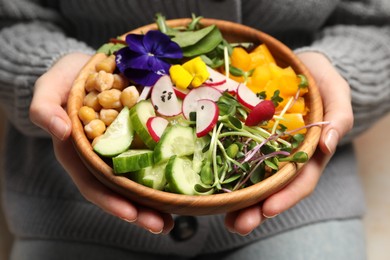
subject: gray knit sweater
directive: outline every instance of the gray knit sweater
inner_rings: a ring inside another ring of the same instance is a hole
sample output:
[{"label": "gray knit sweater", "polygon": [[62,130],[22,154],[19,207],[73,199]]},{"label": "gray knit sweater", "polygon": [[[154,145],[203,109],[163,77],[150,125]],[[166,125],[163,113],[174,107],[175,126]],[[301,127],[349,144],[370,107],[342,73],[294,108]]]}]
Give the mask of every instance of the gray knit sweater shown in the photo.
[{"label": "gray knit sweater", "polygon": [[112,37],[139,26],[153,22],[154,13],[161,12],[169,18],[188,17],[193,13],[204,16],[235,21],[260,29],[280,39],[292,48],[307,48],[322,52],[332,59],[333,63],[351,85],[355,124],[353,129],[343,142],[348,143],[358,134],[368,128],[390,108],[390,0],[329,0],[325,1],[315,0],[131,0],[0,0],[0,102],[10,122],[5,143],[5,183],[3,201],[11,231],[18,237],[66,240],[118,247],[123,249],[184,255],[193,255],[230,249],[264,237],[304,225],[321,221],[362,217],[364,210],[363,197],[354,165],[353,150],[349,144],[340,147],[324,173],[314,193],[295,207],[277,217],[266,222],[248,236],[244,237],[228,233],[223,225],[223,216],[199,216],[197,233],[189,240],[176,242],[170,236],[154,235],[105,213],[82,197],[68,176],[55,159],[50,139],[29,121],[28,112],[35,80],[52,66],[59,57],[73,51],[91,52]]}]

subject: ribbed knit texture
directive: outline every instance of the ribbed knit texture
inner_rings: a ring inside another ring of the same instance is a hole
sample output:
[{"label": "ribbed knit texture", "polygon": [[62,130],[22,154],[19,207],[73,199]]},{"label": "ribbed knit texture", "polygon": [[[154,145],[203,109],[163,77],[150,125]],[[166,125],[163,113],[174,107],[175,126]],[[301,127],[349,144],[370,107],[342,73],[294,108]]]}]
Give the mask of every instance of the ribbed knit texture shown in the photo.
[{"label": "ribbed knit texture", "polygon": [[[348,145],[340,147],[324,173],[314,193],[290,210],[265,223],[248,236],[244,237],[227,232],[223,223],[223,216],[210,216],[198,217],[199,229],[195,236],[185,242],[176,242],[169,236],[156,236],[107,214],[84,200],[68,176],[55,160],[50,139],[38,137],[43,133],[28,120],[28,109],[32,98],[34,82],[62,56],[73,51],[91,52],[95,48],[104,43],[109,39],[141,25],[153,22],[154,13],[161,12],[168,18],[187,17],[193,14],[241,22],[263,30],[277,37],[290,46],[300,48],[299,51],[312,50],[324,53],[351,85],[355,124],[354,129],[344,141],[346,143],[377,120],[390,109],[390,70],[389,27],[378,28],[371,25],[388,25],[390,20],[389,10],[390,4],[387,0],[364,1],[266,0],[163,0],[58,0],[46,1],[50,6],[37,5],[39,1],[15,0],[0,0],[0,47],[0,102],[12,124],[8,132],[5,154],[5,184],[4,203],[11,230],[17,237],[72,241],[82,243],[92,243],[126,249],[187,256],[230,249],[281,232],[304,225],[321,221],[362,217],[364,210],[364,199],[356,172],[352,148]],[[356,22],[364,24],[364,28],[355,26]]]},{"label": "ribbed knit texture", "polygon": [[343,143],[348,142],[354,137],[366,130],[385,114],[390,111],[390,87],[389,83],[386,79],[390,79],[390,26],[383,27],[379,28],[367,26],[364,27],[352,25],[348,26],[344,25],[339,25],[332,28],[324,30],[317,38],[311,46],[300,49],[299,52],[306,51],[317,51],[326,54],[344,78],[350,83],[354,116],[354,129],[344,137]]},{"label": "ribbed knit texture", "polygon": [[39,129],[29,121],[28,112],[29,106],[31,102],[33,87],[37,78],[50,68],[57,59],[63,55],[75,51],[79,51],[92,53],[92,49],[89,49],[85,44],[66,37],[59,28],[49,23],[39,21],[26,24],[20,24],[4,29],[0,32],[0,86],[0,97],[1,103],[10,119],[20,130],[29,135],[31,134],[42,135],[43,131]]}]

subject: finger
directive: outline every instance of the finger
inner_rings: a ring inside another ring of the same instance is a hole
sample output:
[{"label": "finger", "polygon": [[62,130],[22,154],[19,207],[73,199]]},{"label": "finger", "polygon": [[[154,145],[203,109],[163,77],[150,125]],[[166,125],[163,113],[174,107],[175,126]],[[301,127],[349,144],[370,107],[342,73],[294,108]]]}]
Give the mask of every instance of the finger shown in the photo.
[{"label": "finger", "polygon": [[67,171],[81,193],[87,200],[98,206],[107,212],[115,216],[130,222],[134,222],[137,220],[138,214],[137,208],[127,200],[110,190],[95,178],[88,170],[81,161],[74,149],[70,140],[60,141],[53,138],[54,147],[57,158],[60,158],[60,161],[65,170]]},{"label": "finger", "polygon": [[173,217],[169,214],[162,214],[156,211],[142,207],[138,207],[123,197],[106,187],[91,174],[81,161],[74,151],[72,143],[68,140],[64,141],[54,140],[53,141],[57,158],[60,158],[64,168],[69,174],[81,193],[87,200],[96,205],[108,213],[111,214],[128,222],[137,224],[139,226],[155,234],[165,233],[169,233],[173,226]]},{"label": "finger", "polygon": [[30,108],[30,118],[32,122],[60,140],[64,140],[70,135],[71,129],[71,124],[67,114],[63,108],[66,103],[69,91],[73,82],[81,68],[86,63],[90,56],[83,54],[76,53],[64,57],[58,62],[47,72],[36,81],[34,90],[34,94]]},{"label": "finger", "polygon": [[67,114],[62,106],[62,102],[58,92],[54,89],[48,90],[48,85],[44,81],[40,84],[41,81],[37,82],[33,99],[30,108],[30,118],[32,122],[55,137],[60,140],[64,140],[70,135],[71,131],[71,123],[69,118]]},{"label": "finger", "polygon": [[228,213],[225,218],[225,225],[230,232],[237,233],[243,236],[247,235],[250,233],[262,223],[265,218],[262,213],[261,205],[257,204],[250,207],[241,210],[236,212]]},{"label": "finger", "polygon": [[330,157],[329,155],[325,155],[321,150],[317,149],[309,163],[304,166],[295,179],[284,188],[280,191],[272,195],[266,199],[263,203],[262,211],[265,217],[270,218],[275,216],[289,209],[295,205],[300,201],[310,195],[314,190],[320,178],[322,172]]},{"label": "finger", "polygon": [[139,207],[138,217],[136,223],[140,226],[146,229],[150,232],[154,234],[159,234],[163,233],[166,234],[170,232],[173,227],[174,224],[172,216],[169,214],[162,214],[151,209],[142,207]]}]

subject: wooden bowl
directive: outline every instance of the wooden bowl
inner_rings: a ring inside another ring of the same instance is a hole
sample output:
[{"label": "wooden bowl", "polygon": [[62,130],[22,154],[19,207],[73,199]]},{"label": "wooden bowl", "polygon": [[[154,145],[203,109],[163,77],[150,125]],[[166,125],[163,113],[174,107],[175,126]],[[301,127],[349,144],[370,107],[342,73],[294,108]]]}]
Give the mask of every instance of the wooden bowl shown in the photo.
[{"label": "wooden bowl", "polygon": [[[157,190],[139,184],[125,177],[114,175],[112,168],[94,152],[90,142],[84,133],[83,126],[78,117],[78,112],[83,103],[83,99],[85,95],[84,85],[87,77],[94,69],[95,64],[104,58],[105,54],[95,54],[84,67],[75,81],[69,96],[67,109],[73,126],[72,137],[75,147],[82,160],[95,177],[108,187],[138,204],[156,209],[163,212],[184,215],[206,215],[224,213],[244,208],[260,202],[272,194],[280,190],[295,178],[303,165],[295,163],[285,163],[277,173],[258,183],[249,187],[229,193],[198,196],[181,195]],[[202,24],[207,25],[216,24],[227,40],[234,42],[244,42],[265,43],[268,47],[279,65],[283,67],[289,65],[298,73],[306,76],[309,83],[309,92],[305,96],[309,112],[306,119],[307,124],[322,121],[323,112],[321,98],[315,82],[305,67],[289,48],[271,36],[257,30],[235,23],[212,19],[202,19]],[[304,151],[311,157],[316,149],[321,131],[321,127],[316,126],[308,129],[305,139],[299,148],[300,151]],[[191,19],[168,20],[169,25],[174,27],[188,24]],[[158,29],[154,23],[137,29],[128,33],[144,33],[152,29]],[[126,34],[121,36],[123,40]]]}]

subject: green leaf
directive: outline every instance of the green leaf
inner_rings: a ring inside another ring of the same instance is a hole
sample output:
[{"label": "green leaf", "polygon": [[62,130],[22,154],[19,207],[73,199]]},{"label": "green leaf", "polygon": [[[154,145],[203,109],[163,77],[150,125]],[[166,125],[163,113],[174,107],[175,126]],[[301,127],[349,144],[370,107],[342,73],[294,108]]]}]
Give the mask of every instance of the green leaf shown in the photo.
[{"label": "green leaf", "polygon": [[204,18],[202,16],[198,16],[198,17],[194,14],[192,14],[192,21],[188,24],[187,28],[189,31],[193,31],[197,29],[198,28],[200,24],[200,20]]},{"label": "green leaf", "polygon": [[267,96],[266,93],[266,91],[262,91],[262,92],[256,94],[258,98],[259,97],[261,99],[265,100]]},{"label": "green leaf", "polygon": [[300,82],[298,86],[300,88],[307,88],[309,84],[307,79],[305,75],[301,74],[296,75],[300,78]]},{"label": "green leaf", "polygon": [[233,116],[229,116],[228,118],[230,123],[235,127],[238,129],[242,129],[242,122],[240,120]]},{"label": "green leaf", "polygon": [[273,162],[272,161],[267,159],[267,160],[264,161],[267,166],[274,170],[278,170],[278,165]]},{"label": "green leaf", "polygon": [[208,53],[215,49],[223,39],[222,35],[220,31],[216,26],[212,25],[212,29],[207,35],[202,38],[195,44],[185,47],[182,48],[183,54],[186,57],[192,57],[197,56]]},{"label": "green leaf", "polygon": [[297,148],[304,140],[305,137],[304,134],[296,134],[292,136],[292,144],[293,148]]},{"label": "green leaf", "polygon": [[189,117],[190,121],[196,121],[196,119],[197,115],[195,111],[193,111],[189,113]]},{"label": "green leaf", "polygon": [[242,70],[233,66],[229,66],[229,72],[234,76],[241,77],[239,76],[244,76],[245,72]]},{"label": "green leaf", "polygon": [[156,23],[158,27],[159,30],[163,33],[167,34],[169,36],[173,36],[177,33],[179,32],[179,31],[170,27],[166,24],[166,19],[161,13],[157,13],[156,16]]},{"label": "green leaf", "polygon": [[96,52],[99,53],[103,53],[109,56],[113,54],[120,49],[123,49],[121,48],[126,47],[126,45],[119,43],[107,43],[98,48]]},{"label": "green leaf", "polygon": [[229,145],[226,150],[226,154],[231,158],[235,158],[237,154],[238,153],[240,148],[239,148],[238,144],[234,143],[230,145]]},{"label": "green leaf", "polygon": [[237,174],[233,175],[227,179],[222,182],[222,184],[226,184],[231,183],[240,178],[241,176],[241,174]]},{"label": "green leaf", "polygon": [[249,162],[245,162],[244,164],[243,162],[241,169],[243,169],[245,171],[249,171],[251,166],[250,166]]},{"label": "green leaf", "polygon": [[265,169],[264,164],[261,164],[260,166],[256,168],[256,169],[252,174],[250,177],[251,182],[254,184],[259,182],[263,180],[264,180],[265,174]]},{"label": "green leaf", "polygon": [[214,188],[212,186],[197,184],[194,187],[195,191],[199,193],[202,193],[209,194],[213,193]]},{"label": "green leaf", "polygon": [[306,152],[300,151],[298,152],[293,155],[293,161],[299,163],[303,163],[307,162],[308,158],[308,154]]},{"label": "green leaf", "polygon": [[274,104],[276,108],[279,104],[279,103],[283,101],[283,99],[284,98],[280,97],[280,90],[276,90],[271,98],[271,100]]},{"label": "green leaf", "polygon": [[183,48],[194,45],[200,41],[204,38],[210,33],[211,33],[216,26],[215,25],[211,25],[196,31],[188,31],[180,32],[176,33],[174,37],[173,36],[172,41],[176,42],[181,48]]}]

